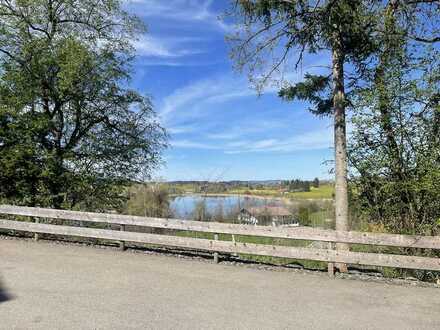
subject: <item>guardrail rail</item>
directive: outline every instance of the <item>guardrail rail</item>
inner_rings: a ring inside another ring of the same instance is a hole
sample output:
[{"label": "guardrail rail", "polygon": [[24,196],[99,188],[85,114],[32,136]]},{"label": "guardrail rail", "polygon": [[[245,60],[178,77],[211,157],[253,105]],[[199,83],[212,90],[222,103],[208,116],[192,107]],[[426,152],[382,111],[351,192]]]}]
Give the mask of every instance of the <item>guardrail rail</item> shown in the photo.
[{"label": "guardrail rail", "polygon": [[[36,222],[0,219],[0,229],[28,232],[39,234],[47,234],[112,240],[120,242],[121,249],[125,249],[125,242],[131,242],[209,251],[214,253],[214,257],[218,259],[218,252],[234,254],[238,253],[263,256],[279,257],[327,262],[329,273],[333,275],[335,262],[349,264],[440,271],[440,258],[405,255],[363,252],[355,252],[347,250],[336,250],[331,247],[333,243],[343,243],[406,248],[415,248],[440,250],[440,236],[426,236],[406,235],[329,230],[305,227],[292,227],[286,228],[184,220],[131,216],[125,215],[70,211],[51,209],[24,207],[7,205],[0,205],[0,214],[12,216],[21,216],[33,218]],[[329,248],[320,249],[316,248],[269,245],[218,240],[218,234],[244,235],[312,241],[328,242]],[[201,232],[214,234],[215,239],[206,239],[126,231],[126,225],[135,226]],[[57,219],[84,222],[118,225],[120,230],[92,228],[40,223],[39,218]]]}]

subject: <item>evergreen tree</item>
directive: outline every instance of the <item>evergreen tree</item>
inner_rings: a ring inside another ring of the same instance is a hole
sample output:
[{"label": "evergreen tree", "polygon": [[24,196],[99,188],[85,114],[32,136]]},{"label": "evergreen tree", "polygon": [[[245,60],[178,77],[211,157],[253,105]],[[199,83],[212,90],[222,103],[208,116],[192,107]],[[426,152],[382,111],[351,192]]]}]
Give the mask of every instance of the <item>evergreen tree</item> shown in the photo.
[{"label": "evergreen tree", "polygon": [[313,184],[312,184],[314,188],[319,188],[320,184],[320,182],[318,178],[316,178],[313,180]]},{"label": "evergreen tree", "polygon": [[[284,86],[280,91],[280,96],[287,100],[298,99],[309,100],[313,106],[310,110],[319,115],[334,115],[335,148],[335,186],[336,230],[348,230],[347,160],[346,141],[346,112],[347,101],[345,91],[344,64],[351,63],[355,65],[360,63],[372,53],[375,47],[372,37],[377,16],[375,11],[380,2],[376,1],[345,0],[331,1],[236,0],[234,7],[236,16],[242,26],[231,40],[234,44],[233,57],[240,69],[247,68],[251,79],[260,89],[275,75],[282,75],[285,67],[289,68],[292,52],[296,59],[295,68],[299,65],[305,53],[330,52],[332,72],[329,76],[306,75],[304,81],[293,86]],[[338,245],[339,248],[348,248],[343,245]]]},{"label": "evergreen tree", "polygon": [[[336,230],[348,230],[348,198],[346,130],[346,110],[353,105],[352,94],[356,92],[359,83],[370,79],[369,62],[375,59],[382,48],[381,40],[377,36],[381,34],[389,35],[396,31],[384,31],[384,23],[386,12],[393,8],[399,8],[400,14],[399,19],[404,28],[398,31],[399,35],[415,41],[432,43],[440,40],[438,28],[439,24],[439,2],[419,0],[407,1],[392,0],[388,1],[344,0],[328,1],[270,0],[235,0],[232,11],[239,23],[236,34],[229,38],[233,46],[232,57],[240,70],[247,69],[251,81],[261,91],[270,81],[280,88],[279,96],[287,100],[299,99],[311,102],[311,112],[320,115],[334,115],[335,171],[335,194]],[[331,72],[327,75],[315,75],[308,72],[302,82],[290,86],[288,78],[292,68],[297,69],[302,62],[304,54],[316,54],[331,54]],[[338,248],[348,248],[339,243]]]}]

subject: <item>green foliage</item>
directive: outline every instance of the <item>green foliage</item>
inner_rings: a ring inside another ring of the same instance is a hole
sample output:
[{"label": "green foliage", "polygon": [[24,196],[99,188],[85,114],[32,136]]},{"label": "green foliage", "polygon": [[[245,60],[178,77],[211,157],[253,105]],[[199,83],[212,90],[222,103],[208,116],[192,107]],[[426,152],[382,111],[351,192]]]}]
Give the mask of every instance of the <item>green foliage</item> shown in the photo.
[{"label": "green foliage", "polygon": [[287,194],[287,197],[294,199],[333,199],[334,197],[335,190],[334,189],[334,185],[332,184],[323,184],[318,188],[316,188],[312,187],[309,192],[295,192]]},{"label": "green foliage", "polygon": [[[381,5],[380,1],[343,0],[339,1],[311,1],[251,0],[235,0],[232,14],[242,26],[236,34],[228,37],[233,46],[232,56],[236,63],[238,69],[248,69],[250,79],[259,88],[264,87],[271,79],[285,84],[283,71],[298,66],[302,61],[304,53],[315,53],[325,50],[338,49],[342,57],[353,63],[359,63],[370,55],[376,47],[373,36],[375,24],[378,18],[376,14]],[[324,99],[316,101],[317,94],[327,83],[327,77],[309,75],[304,82],[292,87],[283,87],[280,94],[287,99],[298,97],[305,100],[310,94],[316,99],[311,101],[319,104],[321,113],[326,113],[328,106]]]},{"label": "green foliage", "polygon": [[373,66],[368,68],[371,78],[356,90],[354,101],[356,111],[352,118],[354,130],[350,142],[349,160],[353,168],[352,182],[353,192],[353,205],[359,217],[364,217],[375,223],[384,225],[387,231],[406,233],[437,235],[440,228],[437,220],[440,215],[440,117],[439,113],[440,67],[440,53],[433,48],[416,45],[403,33],[404,27],[397,19],[399,12],[387,9],[384,14],[384,32],[380,35],[381,47]]},{"label": "green foliage", "polygon": [[309,208],[304,206],[300,206],[298,210],[298,218],[300,225],[305,226],[309,226],[310,224],[309,212]]},{"label": "green foliage", "polygon": [[128,191],[128,200],[125,207],[125,212],[128,214],[149,217],[158,217],[167,218],[173,215],[170,207],[169,194],[169,190],[167,186],[163,184],[153,184],[149,185],[145,184],[137,184],[130,187]]},{"label": "green foliage", "polygon": [[310,192],[310,185],[311,185],[310,181],[304,180],[294,179],[296,180],[288,180],[283,182],[282,185],[287,188],[289,192]]},{"label": "green foliage", "polygon": [[209,220],[210,216],[208,212],[207,204],[205,199],[199,199],[201,200],[197,201],[193,212],[191,216],[192,218],[193,219],[197,221],[205,221]]},{"label": "green foliage", "polygon": [[[420,46],[419,42],[432,43],[440,41],[438,30],[440,17],[437,4],[424,1],[325,1],[237,0],[234,12],[241,27],[230,40],[234,46],[232,56],[239,69],[246,69],[252,82],[261,89],[270,81],[280,88],[279,96],[288,101],[296,99],[311,102],[311,112],[320,115],[330,114],[334,104],[335,116],[336,149],[340,151],[334,161],[344,166],[345,152],[345,109],[352,110],[353,135],[350,141],[350,164],[352,168],[353,205],[360,215],[377,222],[386,224],[387,230],[405,232],[434,233],[438,231],[437,222],[439,215],[439,142],[440,131],[439,62],[438,49],[432,46],[430,50]],[[285,71],[298,67],[306,53],[315,53],[330,51],[332,56],[333,87],[326,75],[307,74],[302,82],[291,84],[287,81]],[[340,183],[346,179],[340,170],[337,174]],[[339,197],[346,192],[340,188],[335,196]],[[337,198],[341,206],[344,201]]]},{"label": "green foliage", "polygon": [[279,91],[279,95],[282,99],[290,101],[297,99],[299,100],[308,101],[314,106],[308,109],[309,111],[317,115],[331,115],[333,108],[333,100],[331,88],[331,80],[329,76],[314,75],[306,74],[303,82],[298,83],[295,85],[283,88]]},{"label": "green foliage", "polygon": [[129,15],[122,10],[120,0],[39,0],[29,1],[1,2],[0,7],[0,166],[0,196],[18,204],[73,208],[102,209],[119,207],[124,200],[121,185],[135,179],[145,178],[160,161],[160,153],[166,145],[166,135],[157,122],[149,99],[125,87],[130,77],[130,64],[133,57],[133,47],[129,43],[144,31],[144,27],[137,18]]}]

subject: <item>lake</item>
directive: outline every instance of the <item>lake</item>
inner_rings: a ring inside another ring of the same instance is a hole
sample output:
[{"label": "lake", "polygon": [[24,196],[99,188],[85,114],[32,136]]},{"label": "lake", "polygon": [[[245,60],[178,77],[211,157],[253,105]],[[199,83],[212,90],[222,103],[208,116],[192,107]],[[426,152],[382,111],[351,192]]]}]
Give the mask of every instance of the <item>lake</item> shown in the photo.
[{"label": "lake", "polygon": [[213,195],[206,196],[194,194],[192,195],[185,195],[172,197],[170,202],[171,210],[176,218],[190,219],[198,205],[205,203],[207,213],[212,214],[216,214],[221,208],[223,214],[227,215],[238,212],[242,207],[259,206],[280,206],[284,205],[282,201],[278,199],[269,199],[258,197],[234,195],[226,196],[211,196]]}]

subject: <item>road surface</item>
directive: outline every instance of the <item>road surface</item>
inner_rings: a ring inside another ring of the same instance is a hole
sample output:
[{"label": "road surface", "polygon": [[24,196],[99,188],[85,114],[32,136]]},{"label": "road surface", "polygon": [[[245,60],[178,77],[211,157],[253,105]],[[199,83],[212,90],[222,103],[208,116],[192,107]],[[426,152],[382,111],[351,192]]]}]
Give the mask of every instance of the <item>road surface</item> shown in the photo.
[{"label": "road surface", "polygon": [[218,265],[205,261],[185,259],[169,256],[129,252],[91,247],[19,240],[0,240],[0,329],[337,329],[440,329],[440,290],[435,288],[425,288],[329,278],[324,274],[306,274],[294,271],[278,272],[231,265]]}]

